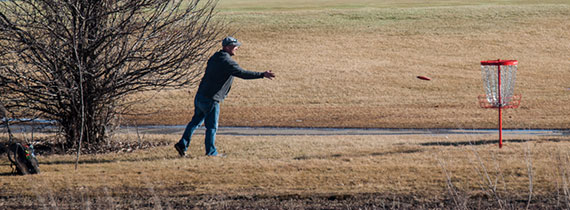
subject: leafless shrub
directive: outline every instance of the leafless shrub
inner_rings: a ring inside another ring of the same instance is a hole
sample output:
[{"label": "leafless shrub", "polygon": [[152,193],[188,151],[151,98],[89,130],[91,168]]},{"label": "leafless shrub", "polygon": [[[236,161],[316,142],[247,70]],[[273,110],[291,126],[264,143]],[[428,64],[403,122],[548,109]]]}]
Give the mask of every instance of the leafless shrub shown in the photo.
[{"label": "leafless shrub", "polygon": [[529,193],[528,200],[527,204],[526,209],[529,209],[532,199],[533,191],[533,179],[534,175],[533,168],[531,152],[531,149],[529,145],[527,145],[527,149],[525,155],[525,159],[527,166],[527,172],[529,179]]},{"label": "leafless shrub", "polygon": [[[494,153],[491,153],[491,160],[489,161],[484,160],[479,152],[476,148],[471,148],[472,158],[470,160],[473,171],[476,176],[475,178],[480,180],[478,183],[480,190],[486,194],[490,198],[495,201],[498,208],[503,209],[507,209],[516,208],[509,196],[503,194],[508,193],[507,184],[500,162]],[[469,196],[470,189],[459,189],[454,183],[452,177],[452,173],[445,159],[441,157],[435,157],[439,164],[445,177],[446,185],[450,196],[453,201],[453,208],[458,209],[468,209],[468,206],[471,202]],[[531,208],[531,203],[533,198],[534,186],[534,174],[532,159],[532,154],[530,146],[528,146],[524,155],[524,160],[527,166],[528,184],[529,193],[528,194],[526,206],[527,209]],[[565,168],[562,164],[558,167],[562,181],[562,189],[567,204],[570,197],[567,185],[568,182]],[[566,160],[560,160],[561,156],[559,156],[559,163],[563,163]],[[495,165],[489,168],[489,164]]]},{"label": "leafless shrub", "polygon": [[565,153],[559,152],[556,158],[557,158],[557,163],[558,163],[557,167],[560,179],[560,182],[557,181],[559,190],[561,190],[563,194],[561,199],[560,194],[558,197],[558,201],[557,199],[558,204],[565,205],[565,208],[570,208],[570,193],[568,185],[570,181],[570,179],[568,175],[568,162],[570,161],[570,157],[568,153]]},{"label": "leafless shrub", "polygon": [[496,175],[494,176],[489,172],[488,168],[476,149],[472,149],[472,151],[476,159],[477,160],[471,160],[473,169],[481,180],[479,184],[482,191],[487,192],[490,196],[495,198],[500,208],[504,208],[505,201],[501,197],[497,189],[500,179],[504,186],[506,191],[506,184],[499,163],[493,153],[493,158],[495,165]]},{"label": "leafless shrub", "polygon": [[81,137],[88,145],[98,145],[105,141],[107,127],[117,114],[124,113],[127,105],[124,99],[127,95],[139,91],[181,87],[196,84],[208,52],[216,43],[223,28],[221,22],[212,20],[215,14],[216,0],[193,0],[189,1],[175,0],[111,0],[95,1],[73,0],[66,1],[50,0],[21,0],[17,1],[0,1],[0,12],[0,92],[7,109],[16,110],[24,116],[31,115],[57,122],[63,129],[68,147],[77,145]]},{"label": "leafless shrub", "polygon": [[468,196],[463,193],[453,184],[451,172],[447,169],[448,167],[446,161],[442,159],[438,158],[437,159],[439,164],[442,169],[442,170],[445,175],[446,180],[446,184],[449,194],[452,199],[456,209],[468,209],[467,206]]}]

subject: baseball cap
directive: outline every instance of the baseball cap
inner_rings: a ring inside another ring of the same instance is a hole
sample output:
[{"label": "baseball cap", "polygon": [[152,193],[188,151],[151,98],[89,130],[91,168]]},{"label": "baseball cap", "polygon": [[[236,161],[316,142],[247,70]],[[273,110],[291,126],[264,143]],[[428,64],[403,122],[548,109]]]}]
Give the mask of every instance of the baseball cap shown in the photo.
[{"label": "baseball cap", "polygon": [[235,46],[241,46],[241,44],[236,38],[229,36],[225,38],[224,38],[222,42],[222,46],[234,45]]}]

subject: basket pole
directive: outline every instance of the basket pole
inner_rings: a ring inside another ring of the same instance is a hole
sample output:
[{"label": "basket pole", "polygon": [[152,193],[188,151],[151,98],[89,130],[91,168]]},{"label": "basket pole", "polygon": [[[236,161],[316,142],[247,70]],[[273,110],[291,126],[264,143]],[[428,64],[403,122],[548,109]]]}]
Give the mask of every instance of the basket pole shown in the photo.
[{"label": "basket pole", "polygon": [[499,115],[499,148],[502,148],[503,143],[502,140],[502,109],[500,108],[498,109]]},{"label": "basket pole", "polygon": [[[501,66],[499,63],[498,68],[498,90],[498,105],[499,123],[499,148],[502,148],[502,108],[501,89]],[[500,62],[500,59],[499,60]]]}]

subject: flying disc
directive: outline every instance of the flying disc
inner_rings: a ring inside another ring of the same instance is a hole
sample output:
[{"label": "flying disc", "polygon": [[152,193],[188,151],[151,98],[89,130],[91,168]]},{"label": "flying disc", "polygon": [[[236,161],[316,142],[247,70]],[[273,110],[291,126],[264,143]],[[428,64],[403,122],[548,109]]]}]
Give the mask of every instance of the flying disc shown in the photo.
[{"label": "flying disc", "polygon": [[424,80],[428,81],[432,79],[426,76],[417,76],[418,79]]}]

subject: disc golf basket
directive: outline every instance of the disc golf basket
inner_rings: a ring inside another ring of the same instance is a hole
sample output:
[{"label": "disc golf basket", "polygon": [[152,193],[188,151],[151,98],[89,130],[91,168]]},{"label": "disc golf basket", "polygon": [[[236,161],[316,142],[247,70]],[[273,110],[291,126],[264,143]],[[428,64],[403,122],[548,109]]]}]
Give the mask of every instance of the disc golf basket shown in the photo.
[{"label": "disc golf basket", "polygon": [[480,106],[483,108],[497,108],[499,116],[498,122],[499,126],[499,148],[502,148],[502,109],[517,108],[520,104],[522,96],[519,94],[514,94],[514,90],[516,78],[516,75],[518,60],[502,60],[497,60],[481,61],[481,65],[482,77],[486,94],[478,96]]}]

